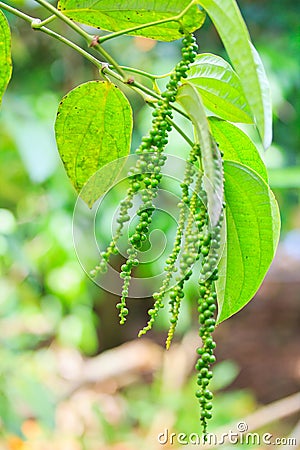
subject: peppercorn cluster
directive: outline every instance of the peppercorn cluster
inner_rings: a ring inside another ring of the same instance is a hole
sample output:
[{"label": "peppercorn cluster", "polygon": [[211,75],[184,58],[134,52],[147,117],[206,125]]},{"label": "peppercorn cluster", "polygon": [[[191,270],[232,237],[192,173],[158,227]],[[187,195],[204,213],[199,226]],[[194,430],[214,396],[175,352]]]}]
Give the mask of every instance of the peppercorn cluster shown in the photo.
[{"label": "peppercorn cluster", "polygon": [[188,190],[182,185],[183,193],[183,201],[189,204],[189,213],[186,222],[186,226],[184,232],[184,240],[183,251],[179,261],[179,267],[180,271],[176,281],[178,284],[170,291],[170,302],[169,300],[171,317],[170,321],[171,323],[168,334],[166,343],[166,347],[169,348],[173,337],[178,320],[180,307],[182,300],[184,297],[184,288],[186,281],[188,281],[192,274],[192,267],[200,257],[201,253],[201,233],[206,223],[207,211],[204,203],[205,199],[205,193],[202,186],[203,182],[203,175],[201,171],[198,171],[197,177],[193,191],[189,199],[187,198]]},{"label": "peppercorn cluster", "polygon": [[223,218],[223,212],[222,212],[218,223],[209,234],[203,236],[202,243],[201,252],[204,258],[201,270],[201,276],[199,282],[199,291],[198,308],[200,329],[199,334],[202,340],[202,347],[198,348],[197,352],[199,356],[195,369],[199,372],[197,382],[199,388],[196,393],[201,409],[201,415],[200,419],[205,437],[207,430],[207,420],[211,419],[212,415],[212,402],[213,395],[208,387],[213,374],[209,367],[216,361],[214,353],[216,344],[211,336],[215,329],[216,323],[215,314],[217,307],[217,295],[214,289],[214,284],[218,277],[217,261],[221,239],[221,230]]},{"label": "peppercorn cluster", "polygon": [[128,174],[130,185],[125,199],[121,204],[117,230],[106,251],[101,253],[101,262],[91,273],[94,277],[99,272],[105,271],[111,254],[117,253],[116,245],[118,240],[123,234],[124,226],[130,219],[129,211],[133,204],[131,199],[140,192],[142,203],[137,213],[139,220],[132,235],[129,239],[128,260],[122,265],[120,276],[124,281],[121,298],[117,306],[119,311],[120,323],[124,323],[128,314],[126,302],[133,267],[138,265],[138,251],[146,240],[155,207],[153,201],[157,195],[159,184],[162,178],[161,169],[165,162],[166,157],[163,153],[168,141],[168,134],[172,128],[171,122],[172,112],[171,103],[175,102],[180,81],[187,77],[188,66],[195,60],[197,47],[195,39],[192,35],[186,35],[183,40],[182,59],[176,66],[157,105],[152,114],[152,127],[148,135],[143,138],[140,146],[136,151],[138,158],[135,167],[131,168]]},{"label": "peppercorn cluster", "polygon": [[[177,271],[176,264],[178,257],[182,247],[182,241],[185,230],[186,222],[190,206],[190,197],[189,188],[194,180],[196,169],[194,165],[200,155],[200,149],[198,144],[194,144],[187,159],[183,182],[181,184],[182,196],[180,201],[177,205],[179,209],[179,216],[177,226],[176,234],[172,251],[166,261],[165,274],[162,284],[158,292],[153,294],[155,302],[152,308],[147,311],[150,318],[146,326],[139,332],[139,337],[151,329],[159,312],[160,309],[164,307],[163,299],[169,289],[173,274]],[[182,292],[183,286],[178,285],[169,293],[171,310],[171,314],[176,299],[183,298],[182,294],[179,292]],[[172,327],[175,328],[177,321],[173,315],[172,320]],[[188,277],[188,273],[178,279],[181,284],[184,277]],[[168,346],[171,341],[171,331],[169,331]],[[179,308],[176,307],[177,312],[179,312]],[[188,243],[190,238],[186,238]]]}]

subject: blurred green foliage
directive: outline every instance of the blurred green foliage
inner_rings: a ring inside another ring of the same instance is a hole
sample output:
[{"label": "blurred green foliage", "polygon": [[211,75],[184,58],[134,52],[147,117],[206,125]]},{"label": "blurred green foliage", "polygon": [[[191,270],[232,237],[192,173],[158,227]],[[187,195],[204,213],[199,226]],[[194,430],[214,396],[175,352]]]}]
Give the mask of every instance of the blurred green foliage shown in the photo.
[{"label": "blurred green foliage", "polygon": [[[4,98],[0,118],[0,320],[1,336],[0,416],[6,429],[14,433],[19,431],[25,407],[48,427],[53,426],[55,397],[43,382],[44,373],[34,361],[35,351],[54,345],[73,346],[86,355],[96,354],[101,346],[98,336],[102,326],[101,319],[97,313],[98,305],[105,301],[105,295],[85,274],[77,259],[72,240],[72,217],[76,195],[64,171],[55,146],[53,125],[58,104],[63,95],[78,84],[99,77],[92,66],[71,50],[30,29],[27,24],[9,16],[13,37],[13,55],[14,67],[12,81]],[[262,56],[271,83],[274,106],[274,143],[265,156],[271,179],[280,204],[285,232],[300,227],[299,210],[300,152],[300,95],[300,31],[299,27],[300,3],[293,1],[268,0],[260,1],[241,0],[239,3],[255,43]],[[113,53],[121,64],[138,67],[157,73],[168,72],[174,65],[180,53],[178,44],[158,43],[125,37],[107,44],[107,49]],[[158,400],[155,384],[150,392],[145,386],[140,394],[133,389],[128,392],[129,418],[143,422],[145,428]],[[193,396],[195,380],[175,398],[178,411],[178,429],[195,432],[197,413]],[[219,395],[216,405],[217,425],[234,419],[229,411],[235,410],[237,418],[253,400],[250,394],[238,393]],[[150,116],[149,108],[143,104],[140,98],[128,90],[136,121],[133,140],[134,147],[148,127]],[[225,56],[215,31],[208,22],[197,34],[201,52],[209,51]],[[178,156],[184,152],[184,144],[173,134],[169,148]],[[184,332],[191,324],[190,308],[185,307],[178,331]],[[41,10],[32,2],[14,2],[23,5],[32,15],[41,16]],[[117,314],[112,307],[111,322],[117,322]],[[164,326],[167,319],[163,314],[157,329]],[[233,368],[229,365],[224,372],[230,379]],[[57,25],[63,34],[65,25]],[[192,289],[188,297],[194,298]],[[43,355],[43,351],[39,350],[36,354]],[[109,439],[109,425],[106,430]]]}]

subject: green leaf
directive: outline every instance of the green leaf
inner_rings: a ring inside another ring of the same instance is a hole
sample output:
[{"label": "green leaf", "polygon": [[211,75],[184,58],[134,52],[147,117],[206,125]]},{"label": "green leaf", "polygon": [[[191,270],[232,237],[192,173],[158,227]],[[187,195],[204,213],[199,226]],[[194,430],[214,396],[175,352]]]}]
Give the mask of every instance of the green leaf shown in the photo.
[{"label": "green leaf", "polygon": [[268,177],[266,168],[256,147],[250,138],[240,129],[226,121],[213,117],[208,118],[212,134],[219,146],[219,148],[223,153],[224,160],[229,160],[238,162],[249,167],[256,172],[268,183]]},{"label": "green leaf", "polygon": [[219,219],[220,214],[222,210],[223,188],[223,182],[222,163],[220,155],[215,142],[211,135],[209,125],[201,98],[197,90],[193,85],[186,83],[179,88],[176,99],[183,107],[189,116],[195,128],[196,140],[200,145],[203,170],[205,176],[204,183],[208,198],[208,211],[212,226],[216,225]]},{"label": "green leaf", "polygon": [[200,54],[196,59],[194,63],[192,64],[188,73],[188,81],[195,86],[201,95],[204,105],[212,112],[223,118],[232,122],[253,123],[253,117],[249,106],[244,94],[242,86],[239,78],[228,62],[218,56],[210,54]]},{"label": "green leaf", "polygon": [[252,110],[256,124],[263,140],[265,148],[270,146],[272,139],[272,111],[269,85],[260,57],[250,41],[250,36],[235,0],[199,0],[199,2],[209,15],[217,30],[222,40],[235,69],[240,78],[246,98]]},{"label": "green leaf", "polygon": [[0,9],[0,103],[1,105],[2,98],[5,91],[10,80],[12,72],[11,49],[11,35],[9,25],[5,16]]},{"label": "green leaf", "polygon": [[[87,181],[103,166],[115,160],[116,164],[113,169],[103,177],[103,170],[101,178],[95,177],[97,183],[89,183],[89,189],[84,189],[82,198],[91,207],[97,198],[110,187],[124,163],[124,157],[128,155],[130,151],[132,124],[132,113],[130,105],[126,97],[116,86],[109,82],[91,81],[77,87],[65,96],[59,106],[55,127],[57,146],[66,171],[76,190],[80,192]],[[119,158],[123,158],[119,163]]]},{"label": "green leaf", "polygon": [[181,38],[183,33],[182,30],[192,32],[201,27],[205,20],[205,13],[193,2],[189,0],[177,0],[175,3],[168,0],[141,0],[138,2],[135,0],[124,0],[120,1],[106,0],[88,0],[80,2],[76,0],[60,0],[57,7],[66,15],[70,18],[84,24],[110,31],[118,31],[141,26],[176,16],[182,13],[190,4],[191,6],[179,21],[174,21],[159,25],[150,26],[127,34],[142,36],[163,41],[171,41]]},{"label": "green leaf", "polygon": [[277,203],[272,192],[262,178],[248,167],[232,161],[224,161],[226,213],[226,219],[225,223],[226,229],[225,248],[219,264],[219,278],[216,284],[219,308],[218,319],[219,323],[236,313],[250,301],[260,286],[272,262],[278,243],[280,232],[280,218]]}]

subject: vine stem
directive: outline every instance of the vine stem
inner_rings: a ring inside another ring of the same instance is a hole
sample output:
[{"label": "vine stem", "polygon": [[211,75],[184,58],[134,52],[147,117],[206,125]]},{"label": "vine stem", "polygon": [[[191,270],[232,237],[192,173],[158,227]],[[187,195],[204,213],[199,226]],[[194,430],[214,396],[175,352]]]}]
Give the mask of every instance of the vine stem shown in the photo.
[{"label": "vine stem", "polygon": [[52,15],[46,19],[42,21],[40,19],[36,19],[36,23],[32,23],[31,25],[33,29],[38,29],[50,23],[56,19],[57,17],[54,15]]},{"label": "vine stem", "polygon": [[173,73],[171,72],[161,75],[156,75],[146,72],[142,70],[125,66],[120,66],[122,70],[128,72],[135,73],[150,79],[153,80],[162,79],[167,77],[171,75]]},{"label": "vine stem", "polygon": [[59,18],[87,41],[88,45],[91,46],[99,52],[115,69],[124,79],[125,77],[124,72],[115,60],[111,56],[98,42],[98,38],[95,44],[94,37],[85,31],[78,25],[70,19],[59,10],[48,2],[47,0],[34,0],[39,4],[47,9],[52,13]]},{"label": "vine stem", "polygon": [[10,6],[0,1],[0,7],[5,10],[26,21],[31,23],[34,18],[13,7]]},{"label": "vine stem", "polygon": [[195,144],[194,143],[183,131],[172,119],[168,118],[167,119],[167,120],[172,126],[183,138],[192,148]]}]

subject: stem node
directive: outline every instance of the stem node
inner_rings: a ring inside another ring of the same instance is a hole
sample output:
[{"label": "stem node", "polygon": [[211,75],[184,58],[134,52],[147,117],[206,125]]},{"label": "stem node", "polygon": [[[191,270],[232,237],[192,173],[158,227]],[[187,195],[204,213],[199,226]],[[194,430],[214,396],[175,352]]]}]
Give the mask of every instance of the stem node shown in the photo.
[{"label": "stem node", "polygon": [[38,18],[34,18],[31,23],[31,28],[34,30],[39,30],[41,26],[42,21]]},{"label": "stem node", "polygon": [[105,70],[109,68],[109,64],[105,62],[101,62],[102,68],[101,67],[101,72],[105,73],[104,72]]},{"label": "stem node", "polygon": [[89,45],[90,48],[95,47],[99,42],[99,37],[98,35],[94,35]]}]

